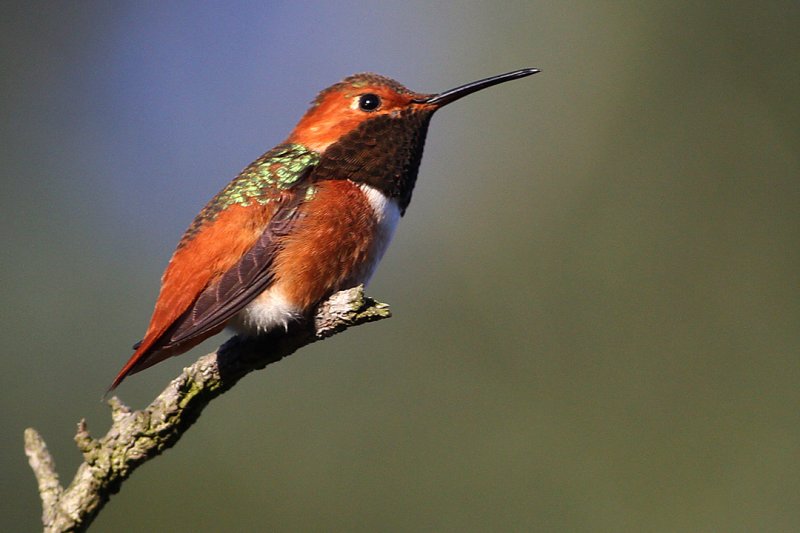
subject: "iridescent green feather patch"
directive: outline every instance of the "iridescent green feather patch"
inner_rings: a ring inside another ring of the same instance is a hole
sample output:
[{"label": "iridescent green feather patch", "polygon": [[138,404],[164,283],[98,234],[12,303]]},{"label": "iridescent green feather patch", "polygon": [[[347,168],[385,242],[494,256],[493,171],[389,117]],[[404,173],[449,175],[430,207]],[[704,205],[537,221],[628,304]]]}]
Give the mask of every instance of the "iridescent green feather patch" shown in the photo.
[{"label": "iridescent green feather patch", "polygon": [[[283,144],[266,153],[246,168],[208,203],[198,215],[183,236],[178,246],[180,248],[190,241],[204,225],[214,220],[219,213],[231,206],[236,205],[245,207],[256,204],[265,205],[278,199],[281,193],[297,185],[318,162],[320,158],[319,154],[299,144]],[[310,186],[303,193],[307,199],[312,196],[314,188]]]}]

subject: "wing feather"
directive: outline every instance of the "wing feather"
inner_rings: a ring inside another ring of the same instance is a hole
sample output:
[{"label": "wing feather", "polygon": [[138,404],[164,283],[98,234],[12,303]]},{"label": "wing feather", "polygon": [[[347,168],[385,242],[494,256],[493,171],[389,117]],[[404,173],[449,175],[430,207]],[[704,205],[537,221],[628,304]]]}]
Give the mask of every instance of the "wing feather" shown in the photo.
[{"label": "wing feather", "polygon": [[299,198],[280,207],[254,246],[231,268],[227,271],[213,284],[205,288],[191,307],[181,318],[177,320],[164,340],[163,348],[168,350],[192,339],[218,329],[256,297],[269,287],[273,280],[272,266],[277,251],[280,247],[281,238],[288,233],[298,213]]},{"label": "wing feather", "polygon": [[181,240],[162,278],[161,290],[146,334],[129,360],[116,377],[109,390],[113,390],[125,377],[190,348],[223,328],[225,322],[268,286],[272,280],[270,269],[277,247],[277,238],[288,230],[310,186],[309,176],[319,160],[317,153],[295,144],[279,146],[260,157],[211,200],[195,219]]}]

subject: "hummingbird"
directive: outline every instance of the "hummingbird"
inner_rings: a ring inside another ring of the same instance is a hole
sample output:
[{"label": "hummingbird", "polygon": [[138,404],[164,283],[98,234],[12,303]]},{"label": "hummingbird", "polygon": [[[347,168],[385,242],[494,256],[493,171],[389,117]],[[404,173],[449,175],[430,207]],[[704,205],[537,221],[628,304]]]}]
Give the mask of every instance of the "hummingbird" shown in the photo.
[{"label": "hummingbird", "polygon": [[435,94],[415,93],[392,79],[372,73],[355,74],[321,91],[286,140],[254,161],[207,203],[184,233],[162,277],[159,295],[146,333],[108,390],[114,390],[125,378],[170,357],[183,353],[228,326],[243,336],[258,336],[307,318],[321,301],[340,290],[369,282],[409,204],[418,173],[429,123],[436,110],[478,90],[538,73],[540,69],[526,68],[487,78]]}]

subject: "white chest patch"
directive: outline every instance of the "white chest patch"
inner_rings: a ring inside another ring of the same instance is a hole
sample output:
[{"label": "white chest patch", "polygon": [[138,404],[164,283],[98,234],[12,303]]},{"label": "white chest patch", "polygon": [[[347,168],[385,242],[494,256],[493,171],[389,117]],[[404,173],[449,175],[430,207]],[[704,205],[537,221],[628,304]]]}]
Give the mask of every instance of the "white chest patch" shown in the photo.
[{"label": "white chest patch", "polygon": [[359,187],[364,193],[370,204],[374,212],[378,227],[378,231],[375,240],[375,249],[371,263],[366,270],[365,278],[361,282],[366,285],[369,281],[390,243],[397,225],[401,217],[399,207],[396,200],[388,197],[380,191],[366,184],[360,184]]}]

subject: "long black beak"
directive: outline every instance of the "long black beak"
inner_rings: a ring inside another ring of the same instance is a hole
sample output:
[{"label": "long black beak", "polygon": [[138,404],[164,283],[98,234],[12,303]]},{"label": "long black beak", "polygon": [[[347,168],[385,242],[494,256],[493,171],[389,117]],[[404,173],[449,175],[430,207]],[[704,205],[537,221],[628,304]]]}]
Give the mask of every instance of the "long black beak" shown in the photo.
[{"label": "long black beak", "polygon": [[526,68],[487,78],[466,84],[462,86],[437,94],[426,96],[422,98],[411,100],[416,103],[423,103],[440,107],[450,103],[472,93],[489,87],[498,84],[535,74],[541,71],[536,68]]}]

